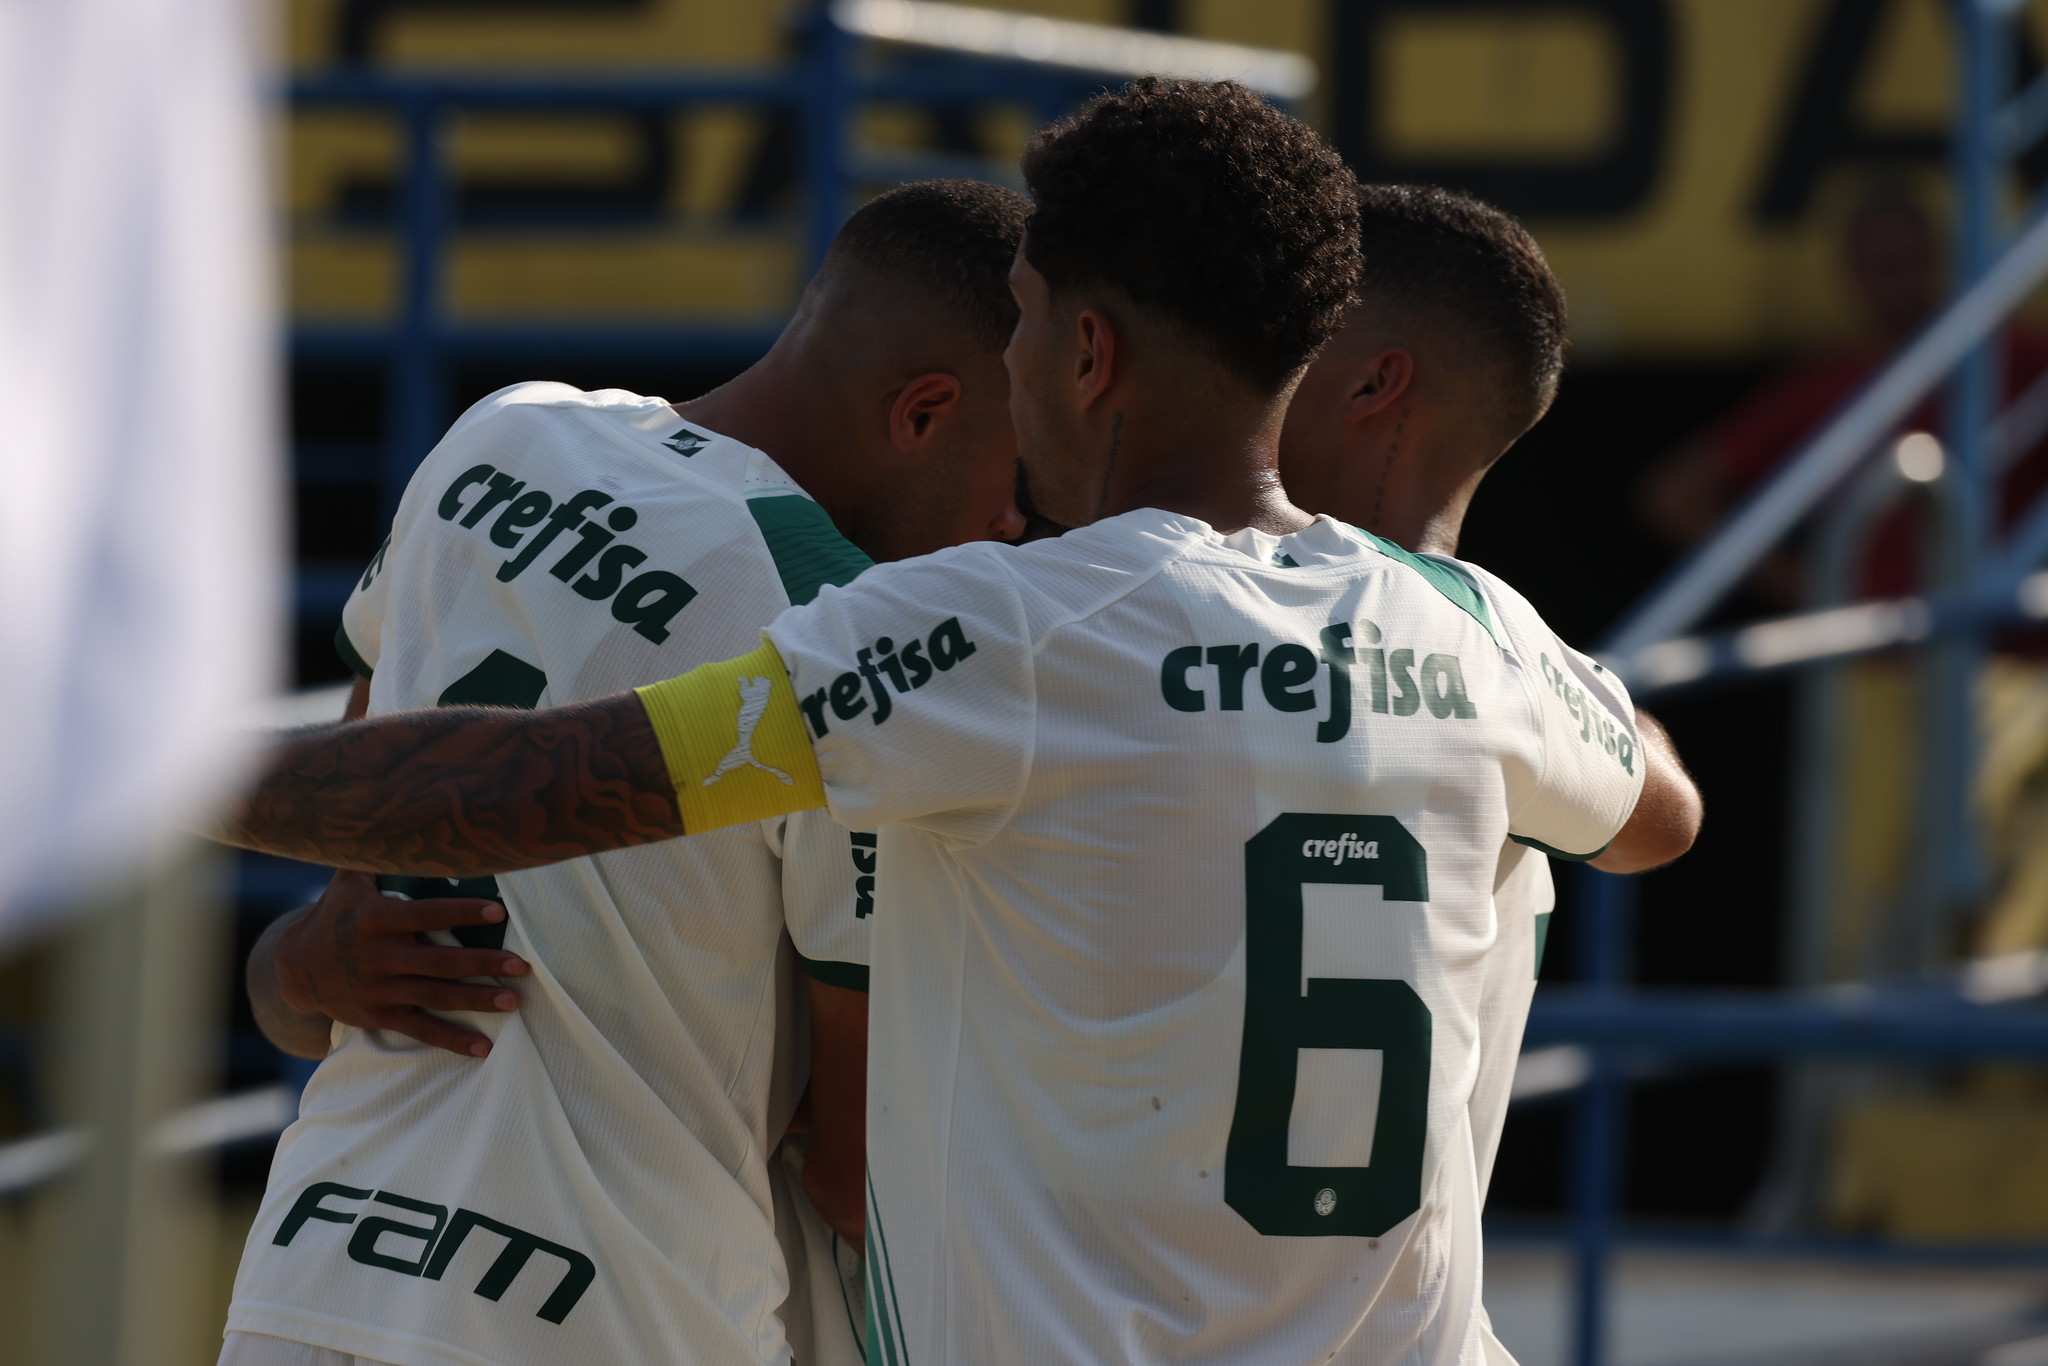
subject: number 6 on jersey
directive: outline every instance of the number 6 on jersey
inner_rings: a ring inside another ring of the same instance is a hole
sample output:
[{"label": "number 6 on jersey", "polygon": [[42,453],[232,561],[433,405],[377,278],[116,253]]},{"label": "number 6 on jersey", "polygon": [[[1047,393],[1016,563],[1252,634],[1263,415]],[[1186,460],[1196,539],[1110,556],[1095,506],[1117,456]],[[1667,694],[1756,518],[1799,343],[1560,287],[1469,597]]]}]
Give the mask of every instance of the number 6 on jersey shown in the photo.
[{"label": "number 6 on jersey", "polygon": [[[1416,838],[1394,817],[1289,813],[1277,817],[1245,846],[1246,902],[1246,1000],[1239,1079],[1224,1168],[1224,1200],[1260,1233],[1271,1236],[1380,1236],[1420,1208],[1431,1060],[1432,1019],[1428,1008],[1407,982],[1394,979],[1303,978],[1304,885],[1312,884],[1379,885],[1386,901],[1424,902],[1428,899],[1427,856]],[[1300,1049],[1378,1050],[1383,1061],[1369,1166],[1348,1167],[1293,1166],[1288,1161],[1288,1130],[1295,1107]]]}]

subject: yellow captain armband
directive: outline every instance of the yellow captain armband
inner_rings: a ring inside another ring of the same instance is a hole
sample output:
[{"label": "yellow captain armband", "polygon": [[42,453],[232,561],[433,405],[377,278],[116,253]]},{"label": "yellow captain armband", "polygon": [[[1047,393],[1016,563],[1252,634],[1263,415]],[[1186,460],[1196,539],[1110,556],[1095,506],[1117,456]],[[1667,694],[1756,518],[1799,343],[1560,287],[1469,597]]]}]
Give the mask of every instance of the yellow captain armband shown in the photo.
[{"label": "yellow captain armband", "polygon": [[822,779],[783,660],[766,639],[756,651],[636,690],[655,729],[676,794],[686,833],[697,833],[827,805]]}]

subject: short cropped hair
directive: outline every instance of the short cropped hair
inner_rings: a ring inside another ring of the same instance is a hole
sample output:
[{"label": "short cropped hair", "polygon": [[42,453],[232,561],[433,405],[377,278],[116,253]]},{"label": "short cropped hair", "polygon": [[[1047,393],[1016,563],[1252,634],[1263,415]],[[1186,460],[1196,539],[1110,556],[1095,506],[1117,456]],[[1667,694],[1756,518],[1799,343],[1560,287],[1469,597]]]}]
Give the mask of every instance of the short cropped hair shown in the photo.
[{"label": "short cropped hair", "polygon": [[975,339],[1000,352],[1014,330],[1018,310],[1007,279],[1030,211],[1030,201],[1011,189],[974,180],[946,179],[912,183],[885,192],[858,209],[838,231],[827,257],[827,265],[843,260],[926,293],[953,314]]},{"label": "short cropped hair", "polygon": [[1538,244],[1512,216],[1468,194],[1431,186],[1372,184],[1359,187],[1360,227],[1364,258],[1358,289],[1362,304],[1393,317],[1418,317],[1450,326],[1489,371],[1498,416],[1510,440],[1535,424],[1554,400],[1564,363],[1567,323],[1566,299]]},{"label": "short cropped hair", "polygon": [[1056,293],[1085,284],[1107,285],[1198,339],[1230,370],[1263,392],[1277,392],[1342,324],[1359,269],[1355,177],[1310,128],[1239,84],[1145,78],[1090,103],[1037,135],[1023,155],[1022,170],[1034,202],[1025,237],[1026,258]]}]

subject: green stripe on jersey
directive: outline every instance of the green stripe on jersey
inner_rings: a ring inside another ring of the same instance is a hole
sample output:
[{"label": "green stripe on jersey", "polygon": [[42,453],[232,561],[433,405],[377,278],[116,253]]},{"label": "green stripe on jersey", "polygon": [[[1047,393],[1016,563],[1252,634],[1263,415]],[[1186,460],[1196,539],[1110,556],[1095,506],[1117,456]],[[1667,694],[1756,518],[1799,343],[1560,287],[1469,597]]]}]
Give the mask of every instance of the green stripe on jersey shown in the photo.
[{"label": "green stripe on jersey", "polygon": [[1552,912],[1541,912],[1535,918],[1535,947],[1533,976],[1540,979],[1540,971],[1546,947]]},{"label": "green stripe on jersey", "polygon": [[787,596],[792,606],[810,603],[824,584],[843,585],[850,582],[873,563],[865,554],[846,540],[821,506],[801,495],[790,494],[750,499],[747,504],[775,562]]},{"label": "green stripe on jersey", "polygon": [[369,680],[373,675],[373,667],[368,664],[349,638],[345,626],[337,628],[334,643],[337,652],[347,667],[358,677]]},{"label": "green stripe on jersey", "polygon": [[911,1366],[893,1278],[893,1268],[870,1171],[867,1176],[867,1201],[868,1283],[867,1288],[868,1330],[868,1353],[872,1355],[878,1341],[887,1366]]},{"label": "green stripe on jersey", "polygon": [[865,993],[869,991],[870,969],[865,965],[826,960],[813,960],[798,954],[797,961],[802,971],[811,978],[826,985]]},{"label": "green stripe on jersey", "polygon": [[1515,842],[1537,850],[1551,857],[1574,862],[1585,862],[1598,858],[1611,846],[1612,841],[1589,853],[1578,854],[1557,849],[1534,839],[1511,834],[1508,837]]},{"label": "green stripe on jersey", "polygon": [[1436,559],[1416,555],[1383,538],[1361,528],[1351,527],[1383,554],[1414,569],[1443,596],[1478,622],[1498,644],[1499,639],[1494,627],[1487,602],[1474,583],[1452,566]]}]

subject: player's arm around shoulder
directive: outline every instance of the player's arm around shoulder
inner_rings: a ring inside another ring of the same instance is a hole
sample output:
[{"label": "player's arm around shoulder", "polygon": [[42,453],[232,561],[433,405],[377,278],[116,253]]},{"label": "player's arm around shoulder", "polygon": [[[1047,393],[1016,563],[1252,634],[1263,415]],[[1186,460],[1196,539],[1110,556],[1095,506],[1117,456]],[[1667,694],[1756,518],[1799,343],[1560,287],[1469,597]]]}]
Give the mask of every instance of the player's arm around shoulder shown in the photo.
[{"label": "player's arm around shoulder", "polygon": [[[517,977],[528,972],[524,961],[509,953],[443,946],[421,941],[421,933],[500,921],[506,913],[497,903],[468,898],[404,900],[385,897],[371,877],[339,871],[313,904],[285,913],[268,926],[252,948],[244,981],[256,1023],[273,1045],[289,1055],[318,1060],[330,1051],[334,1023],[389,1030],[465,1055],[485,1056],[489,1039],[427,1012],[431,1010],[505,1011],[517,1007],[517,994],[498,987],[457,983],[456,979],[474,976]],[[343,720],[358,720],[367,712],[369,679],[358,678]]]},{"label": "player's arm around shoulder", "polygon": [[1624,874],[1646,871],[1668,864],[1689,851],[1703,821],[1703,803],[1697,787],[1662,724],[1638,707],[1635,712],[1641,759],[1645,769],[1643,787],[1627,823],[1592,865],[1605,872]]},{"label": "player's arm around shoulder", "polygon": [[228,844],[358,871],[460,877],[493,875],[824,806],[823,782],[779,653],[766,641],[756,651],[632,692],[542,711],[457,707],[405,712],[294,733],[273,750],[241,804],[220,817],[208,833]]},{"label": "player's arm around shoulder", "polygon": [[293,733],[270,753],[241,804],[223,815],[208,833],[236,846],[359,871],[453,877],[487,876],[684,834],[675,791],[648,713],[637,695],[630,692],[571,706],[531,712],[486,708],[447,708],[399,713]]},{"label": "player's arm around shoulder", "polygon": [[252,949],[245,977],[253,1013],[265,1036],[283,1052],[312,1060],[327,1056],[335,1023],[394,1032],[463,1056],[484,1057],[491,1051],[488,1037],[437,1016],[430,1011],[506,1012],[518,1007],[518,994],[497,983],[477,984],[458,980],[470,977],[519,977],[529,970],[523,959],[504,951],[439,945],[420,939],[426,932],[503,921],[506,912],[498,903],[472,898],[401,899],[385,895],[369,875],[339,871],[315,903],[278,917]]},{"label": "player's arm around shoulder", "polygon": [[[1460,562],[1491,604],[1521,662],[1532,691],[1537,725],[1545,736],[1547,792],[1531,803],[1530,820],[1566,830],[1610,833],[1613,837],[1589,856],[1550,848],[1610,873],[1640,873],[1669,863],[1689,851],[1704,818],[1701,796],[1663,725],[1633,703],[1622,683],[1599,664],[1562,642],[1521,593],[1487,570]],[[1617,813],[1611,804],[1616,795],[1623,799]],[[1515,836],[1529,842],[1526,831],[1516,830]]]}]

